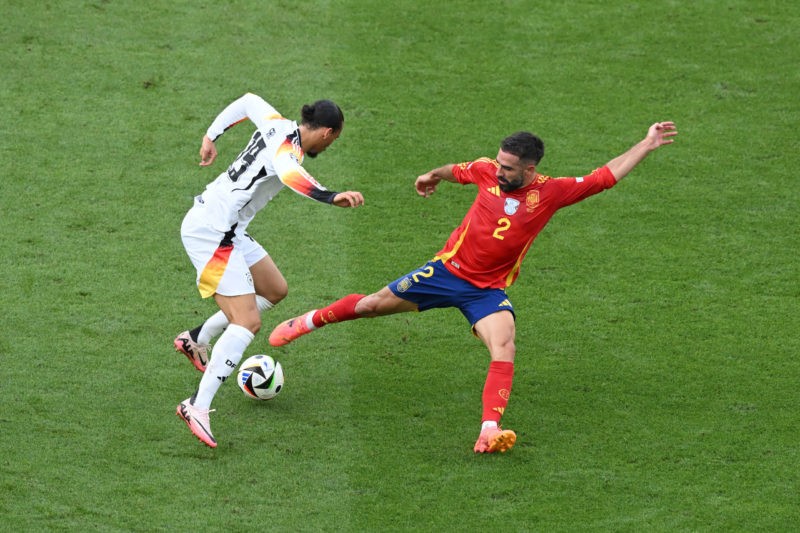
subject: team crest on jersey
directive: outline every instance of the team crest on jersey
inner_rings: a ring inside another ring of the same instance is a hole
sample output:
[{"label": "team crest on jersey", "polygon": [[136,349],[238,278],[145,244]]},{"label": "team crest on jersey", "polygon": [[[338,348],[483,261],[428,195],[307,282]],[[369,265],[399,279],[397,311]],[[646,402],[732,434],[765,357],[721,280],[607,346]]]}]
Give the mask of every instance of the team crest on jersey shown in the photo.
[{"label": "team crest on jersey", "polygon": [[396,287],[398,292],[404,292],[408,290],[412,285],[411,279],[407,277],[398,282]]},{"label": "team crest on jersey", "polygon": [[511,198],[505,198],[504,210],[507,215],[514,215],[517,211],[520,204],[518,200]]},{"label": "team crest on jersey", "polygon": [[526,208],[529,213],[535,210],[539,203],[539,190],[535,191],[529,191],[526,197]]}]

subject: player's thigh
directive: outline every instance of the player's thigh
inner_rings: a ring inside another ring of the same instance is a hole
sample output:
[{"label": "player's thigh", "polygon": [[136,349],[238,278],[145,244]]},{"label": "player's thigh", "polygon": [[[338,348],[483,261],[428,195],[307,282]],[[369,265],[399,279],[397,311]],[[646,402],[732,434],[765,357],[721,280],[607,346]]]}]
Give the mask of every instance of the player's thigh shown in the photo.
[{"label": "player's thigh", "polygon": [[515,354],[515,325],[514,316],[510,311],[504,310],[490,314],[476,322],[474,326],[474,330],[477,336],[482,340],[489,350],[492,360],[513,361]]},{"label": "player's thigh", "polygon": [[253,278],[256,293],[274,304],[285,298],[288,292],[288,286],[287,282],[275,263],[269,255],[266,255],[249,267]]},{"label": "player's thigh", "polygon": [[288,293],[288,284],[280,271],[265,249],[248,233],[244,233],[238,240],[243,255],[253,278],[256,293],[274,304],[279,303]]},{"label": "player's thigh", "polygon": [[204,211],[197,207],[192,207],[184,218],[181,228],[181,239],[187,254],[197,272],[199,277],[210,261],[214,258],[217,251],[222,245],[225,234],[207,226],[203,221]]}]

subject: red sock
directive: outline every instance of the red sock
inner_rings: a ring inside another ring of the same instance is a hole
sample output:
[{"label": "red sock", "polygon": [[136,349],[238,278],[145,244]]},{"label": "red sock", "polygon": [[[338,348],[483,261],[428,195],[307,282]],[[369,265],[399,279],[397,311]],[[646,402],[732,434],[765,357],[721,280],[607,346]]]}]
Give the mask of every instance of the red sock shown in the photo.
[{"label": "red sock", "polygon": [[355,311],[356,303],[366,296],[362,294],[350,294],[331,304],[324,308],[318,310],[312,316],[313,324],[317,327],[321,327],[327,324],[332,323],[346,321],[356,319],[361,317]]},{"label": "red sock", "polygon": [[514,362],[496,361],[491,361],[482,395],[483,410],[482,421],[494,421],[499,424],[501,418],[508,403],[513,380],[514,368]]}]

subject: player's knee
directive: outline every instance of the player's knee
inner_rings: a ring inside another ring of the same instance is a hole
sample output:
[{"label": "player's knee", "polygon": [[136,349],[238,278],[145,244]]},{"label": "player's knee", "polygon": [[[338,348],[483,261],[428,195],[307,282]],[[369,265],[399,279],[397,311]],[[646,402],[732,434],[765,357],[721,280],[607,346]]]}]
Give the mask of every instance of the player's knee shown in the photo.
[{"label": "player's knee", "polygon": [[514,339],[510,338],[492,346],[490,350],[490,356],[492,361],[502,361],[513,362],[515,358],[515,354],[516,350],[515,346]]},{"label": "player's knee", "polygon": [[272,293],[271,298],[268,298],[273,305],[274,305],[285,299],[288,294],[288,284],[284,281],[281,283],[274,287]]},{"label": "player's knee", "polygon": [[408,311],[416,310],[417,306],[411,302],[397,297],[387,289],[382,289],[381,291],[365,296],[358,294],[350,295],[354,298],[358,298],[354,309],[356,313],[362,317],[370,318]]},{"label": "player's knee", "polygon": [[357,314],[362,317],[374,317],[375,308],[374,304],[370,303],[362,301],[358,302],[354,309]]},{"label": "player's knee", "polygon": [[279,281],[281,282],[271,284],[269,287],[258,292],[258,294],[270,302],[274,306],[288,296],[288,283],[284,280]]},{"label": "player's knee", "polygon": [[281,279],[281,283],[277,284],[276,291],[276,301],[273,303],[276,303],[284,299],[288,294],[289,289],[287,281],[285,279]]},{"label": "player's knee", "polygon": [[371,318],[385,314],[381,312],[381,300],[377,295],[373,294],[371,295],[361,297],[356,303],[354,309],[356,313],[362,317]]}]

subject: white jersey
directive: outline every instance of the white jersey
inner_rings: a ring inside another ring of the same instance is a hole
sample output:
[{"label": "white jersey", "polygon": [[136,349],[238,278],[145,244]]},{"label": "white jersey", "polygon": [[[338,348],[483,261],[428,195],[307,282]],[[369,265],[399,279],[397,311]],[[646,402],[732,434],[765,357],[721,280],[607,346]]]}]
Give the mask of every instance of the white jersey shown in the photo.
[{"label": "white jersey", "polygon": [[207,135],[213,142],[229,128],[247,118],[258,127],[247,146],[227,169],[208,185],[198,201],[205,205],[208,224],[215,229],[225,233],[235,229],[237,233],[243,232],[255,215],[286,185],[300,194],[325,203],[331,203],[336,193],[329,191],[319,183],[301,166],[304,158],[298,126],[296,122],[285,118],[259,96],[248,93],[230,104],[217,116],[207,131]]}]

